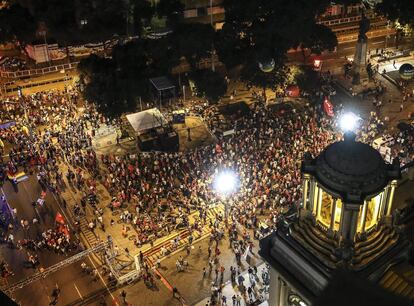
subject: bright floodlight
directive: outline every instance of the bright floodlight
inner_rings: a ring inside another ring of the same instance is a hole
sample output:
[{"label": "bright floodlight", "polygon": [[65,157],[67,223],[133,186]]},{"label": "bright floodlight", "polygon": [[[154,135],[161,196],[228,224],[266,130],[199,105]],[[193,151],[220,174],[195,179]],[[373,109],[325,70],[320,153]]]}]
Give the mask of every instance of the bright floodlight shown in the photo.
[{"label": "bright floodlight", "polygon": [[353,131],[356,129],[358,120],[359,120],[359,117],[352,113],[345,113],[340,117],[339,122],[340,127],[344,132]]},{"label": "bright floodlight", "polygon": [[224,172],[218,173],[214,180],[213,185],[215,190],[219,192],[224,194],[228,193],[232,191],[236,188],[237,183],[237,179],[235,173],[228,171]]}]

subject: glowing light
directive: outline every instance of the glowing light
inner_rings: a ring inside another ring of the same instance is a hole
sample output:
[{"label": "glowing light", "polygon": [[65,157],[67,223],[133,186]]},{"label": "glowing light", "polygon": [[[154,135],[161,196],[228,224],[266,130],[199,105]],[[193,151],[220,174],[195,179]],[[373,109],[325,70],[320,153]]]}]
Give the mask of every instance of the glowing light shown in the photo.
[{"label": "glowing light", "polygon": [[339,125],[342,131],[346,132],[350,131],[354,131],[356,128],[358,123],[359,117],[352,113],[346,113],[342,115],[339,120]]},{"label": "glowing light", "polygon": [[218,173],[214,179],[213,184],[214,189],[218,192],[221,193],[226,194],[230,193],[236,189],[237,185],[237,178],[236,174],[230,171],[226,171],[224,172]]}]

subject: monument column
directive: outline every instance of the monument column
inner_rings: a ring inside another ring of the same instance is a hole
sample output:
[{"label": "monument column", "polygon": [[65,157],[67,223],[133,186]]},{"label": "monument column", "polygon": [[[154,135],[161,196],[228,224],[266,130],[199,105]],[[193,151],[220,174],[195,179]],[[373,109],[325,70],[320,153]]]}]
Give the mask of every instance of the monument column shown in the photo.
[{"label": "monument column", "polygon": [[359,24],[359,32],[358,39],[355,51],[354,59],[352,69],[353,80],[353,84],[358,85],[367,81],[368,81],[368,74],[366,69],[367,63],[367,52],[368,38],[366,34],[369,30],[370,26],[370,22],[363,13],[361,20]]}]

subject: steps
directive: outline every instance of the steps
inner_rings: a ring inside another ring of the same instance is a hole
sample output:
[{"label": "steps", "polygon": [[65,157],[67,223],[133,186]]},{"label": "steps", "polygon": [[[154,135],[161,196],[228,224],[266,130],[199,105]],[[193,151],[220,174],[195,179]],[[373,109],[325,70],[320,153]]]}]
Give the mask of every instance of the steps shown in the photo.
[{"label": "steps", "polygon": [[[158,244],[147,251],[143,253],[147,261],[149,262],[150,266],[155,265],[157,259],[161,259],[166,257],[169,255],[161,255],[161,248],[163,247],[171,252],[175,252],[175,251],[183,249],[184,247],[188,245],[188,238],[190,234],[186,228],[176,235],[171,236],[167,239],[159,244]],[[192,231],[193,239],[193,243],[198,240],[202,239],[210,234],[210,226],[202,226],[201,232],[197,231]],[[223,207],[215,207],[207,210],[207,224],[209,223],[208,221],[216,217],[219,213],[223,211]],[[180,237],[177,248],[171,251],[171,240],[172,240],[179,235]]]},{"label": "steps", "polygon": [[364,246],[355,249],[356,255],[353,260],[354,265],[364,264],[364,262],[369,262],[378,257],[386,250],[388,249],[398,241],[398,236],[395,231],[387,228],[380,228],[381,234],[377,235],[372,239],[368,239],[368,243]]},{"label": "steps", "polygon": [[414,288],[413,284],[409,282],[403,277],[399,275],[398,275],[395,271],[391,270],[387,272],[383,278],[380,283],[381,287],[382,287],[398,295],[406,297],[412,300],[414,299]]}]

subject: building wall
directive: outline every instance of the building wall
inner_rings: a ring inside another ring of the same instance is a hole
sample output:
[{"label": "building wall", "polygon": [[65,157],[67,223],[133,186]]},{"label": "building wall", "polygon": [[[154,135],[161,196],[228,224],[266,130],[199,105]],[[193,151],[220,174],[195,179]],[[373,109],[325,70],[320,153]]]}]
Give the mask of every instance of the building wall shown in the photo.
[{"label": "building wall", "polygon": [[269,295],[268,306],[288,306],[297,305],[306,306],[310,306],[311,304],[303,299],[298,291],[285,280],[281,276],[276,269],[275,270],[271,265],[269,273],[270,275]]}]

